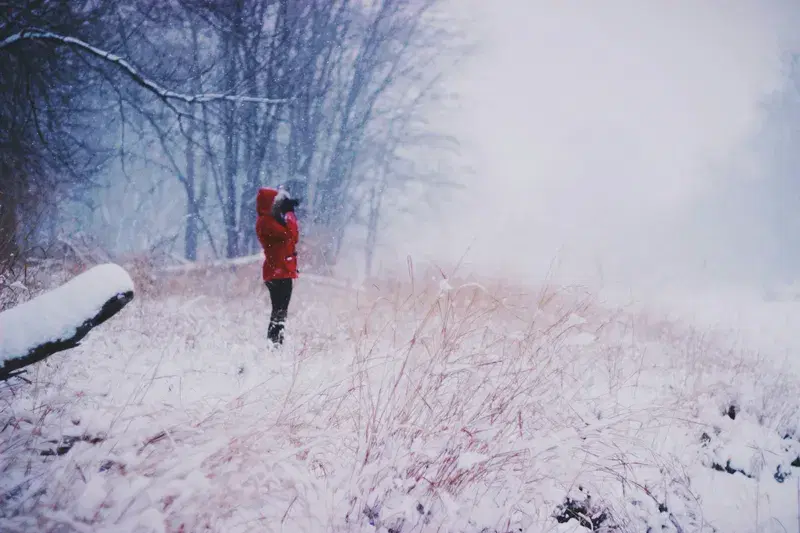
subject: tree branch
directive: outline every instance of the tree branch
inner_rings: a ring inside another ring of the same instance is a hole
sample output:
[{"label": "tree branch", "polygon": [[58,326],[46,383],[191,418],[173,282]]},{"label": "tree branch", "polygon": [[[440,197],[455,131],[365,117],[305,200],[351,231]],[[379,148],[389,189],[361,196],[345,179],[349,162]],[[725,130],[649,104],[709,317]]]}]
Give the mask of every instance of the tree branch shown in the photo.
[{"label": "tree branch", "polygon": [[270,105],[290,102],[295,98],[268,98],[255,96],[214,93],[207,94],[189,95],[169,90],[141,74],[139,70],[125,59],[117,55],[94,46],[79,39],[47,31],[33,30],[23,30],[0,41],[0,51],[24,40],[53,41],[57,43],[73,46],[111,63],[121,69],[123,73],[140,86],[153,93],[165,101],[175,100],[190,104],[200,104],[223,101],[246,103],[266,104]]}]

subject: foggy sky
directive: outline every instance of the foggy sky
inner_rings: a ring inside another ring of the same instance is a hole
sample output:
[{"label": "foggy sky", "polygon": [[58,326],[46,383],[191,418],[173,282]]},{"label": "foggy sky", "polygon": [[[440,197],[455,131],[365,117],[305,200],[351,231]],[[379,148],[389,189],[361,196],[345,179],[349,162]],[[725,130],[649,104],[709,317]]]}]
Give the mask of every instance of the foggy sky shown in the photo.
[{"label": "foggy sky", "polygon": [[396,228],[396,254],[412,253],[417,259],[454,259],[471,247],[468,256],[473,265],[505,274],[540,279],[556,259],[560,275],[577,279],[601,277],[605,283],[665,282],[730,275],[742,277],[764,275],[769,231],[759,218],[764,208],[732,192],[740,183],[758,178],[763,159],[749,147],[759,125],[759,102],[781,82],[781,53],[794,48],[798,9],[789,2],[643,2],[639,1],[563,2],[504,0],[500,2],[457,2],[471,17],[470,35],[480,42],[480,53],[459,71],[454,86],[462,96],[460,112],[447,118],[445,125],[462,139],[464,153],[474,163],[474,175],[463,174],[469,189],[441,206],[437,215]]}]

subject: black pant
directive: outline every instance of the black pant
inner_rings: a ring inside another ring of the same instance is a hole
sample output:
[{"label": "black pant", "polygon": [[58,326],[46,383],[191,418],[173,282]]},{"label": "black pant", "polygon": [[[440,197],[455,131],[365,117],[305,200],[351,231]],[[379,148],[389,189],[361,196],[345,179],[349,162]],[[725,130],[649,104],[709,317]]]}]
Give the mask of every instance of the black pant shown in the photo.
[{"label": "black pant", "polygon": [[268,333],[268,338],[274,343],[281,344],[284,338],[283,334],[284,326],[286,320],[293,287],[292,278],[269,280],[265,284],[269,291],[271,301],[272,309]]}]

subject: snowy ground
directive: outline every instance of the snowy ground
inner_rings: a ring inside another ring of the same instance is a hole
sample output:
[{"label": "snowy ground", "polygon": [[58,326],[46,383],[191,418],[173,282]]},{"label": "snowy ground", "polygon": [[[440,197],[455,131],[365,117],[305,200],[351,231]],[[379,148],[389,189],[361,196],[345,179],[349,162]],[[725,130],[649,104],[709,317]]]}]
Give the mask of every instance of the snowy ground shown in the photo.
[{"label": "snowy ground", "polygon": [[[679,298],[626,308],[611,306],[578,289],[483,287],[461,281],[380,282],[358,291],[306,279],[297,284],[286,347],[273,353],[266,348],[267,295],[257,282],[258,266],[249,265],[232,274],[220,272],[148,286],[137,281],[137,300],[87,338],[83,346],[37,365],[28,383],[0,385],[0,531],[196,532],[333,531],[567,532],[595,530],[702,532],[797,532],[800,522],[800,471],[791,465],[800,457],[800,378],[787,352],[795,337],[786,331],[800,315],[798,303],[753,304],[738,319],[749,328],[736,330],[730,301],[722,315],[709,297]],[[662,319],[665,313],[693,312],[698,326]],[[759,346],[759,328],[766,328],[771,343]]]}]

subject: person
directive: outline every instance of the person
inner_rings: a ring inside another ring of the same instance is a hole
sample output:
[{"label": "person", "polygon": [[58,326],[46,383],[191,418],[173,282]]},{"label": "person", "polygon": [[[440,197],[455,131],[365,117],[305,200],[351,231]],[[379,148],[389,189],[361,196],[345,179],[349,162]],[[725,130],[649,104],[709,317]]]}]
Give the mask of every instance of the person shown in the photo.
[{"label": "person", "polygon": [[268,331],[268,339],[275,345],[283,344],[284,337],[284,329],[293,288],[293,280],[298,277],[296,245],[299,239],[299,227],[294,211],[299,201],[292,198],[285,189],[261,188],[257,192],[256,205],[257,210],[256,233],[263,250],[265,258],[263,263],[262,274],[263,281],[269,292],[272,308]]}]

